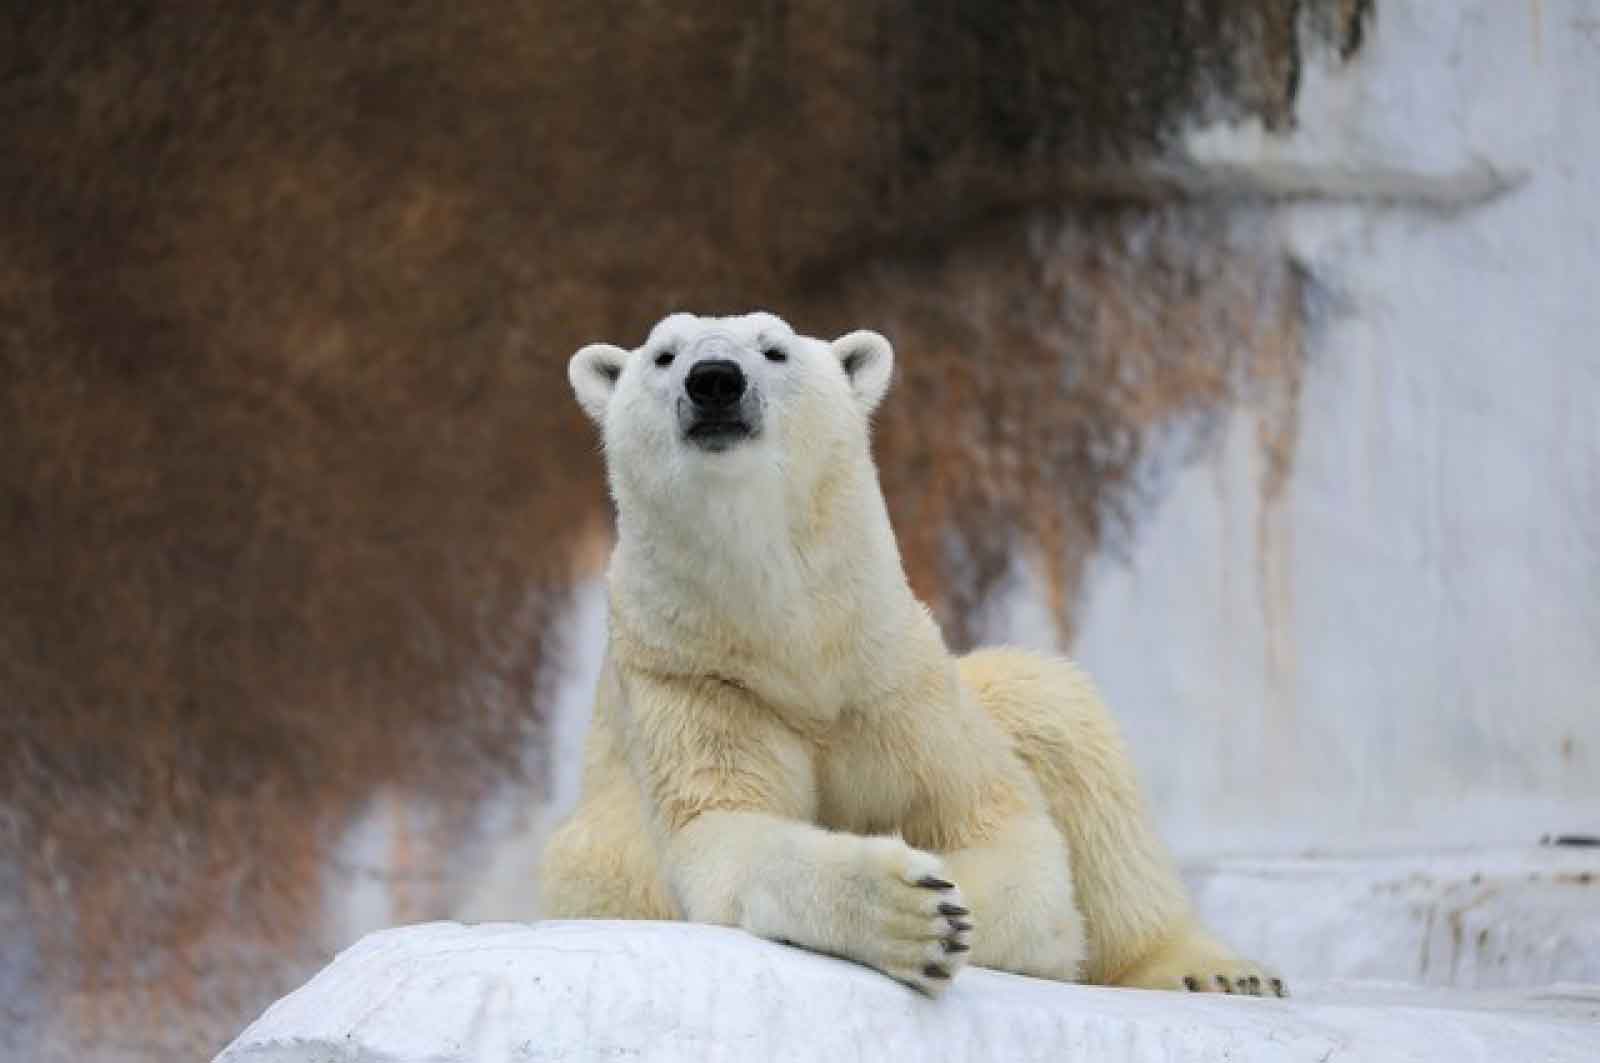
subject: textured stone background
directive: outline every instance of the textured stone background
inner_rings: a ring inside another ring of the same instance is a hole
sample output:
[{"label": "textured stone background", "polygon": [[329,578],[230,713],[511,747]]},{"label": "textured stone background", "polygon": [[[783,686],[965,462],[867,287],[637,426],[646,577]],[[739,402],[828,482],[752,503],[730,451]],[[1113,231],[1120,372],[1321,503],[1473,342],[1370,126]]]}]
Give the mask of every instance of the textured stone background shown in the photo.
[{"label": "textured stone background", "polygon": [[[1191,0],[1185,3],[863,2],[324,4],[93,3],[12,4],[0,28],[0,850],[0,1054],[35,1059],[204,1056],[348,940],[336,911],[364,888],[383,891],[395,921],[448,913],[506,827],[503,805],[542,793],[549,693],[561,679],[561,625],[572,591],[602,564],[608,518],[594,442],[566,389],[565,358],[593,338],[632,343],[666,310],[770,308],[818,335],[870,325],[896,340],[904,371],[881,421],[878,455],[913,577],[960,646],[974,639],[1023,542],[1036,549],[1048,612],[1063,641],[1074,633],[1085,564],[1124,546],[1138,517],[1152,439],[1208,440],[1237,401],[1259,410],[1265,491],[1280,490],[1295,451],[1311,283],[1275,237],[1270,216],[1206,191],[1173,160],[1186,124],[1234,122],[1291,134],[1309,46],[1342,63],[1359,59],[1374,13],[1360,0]],[[382,822],[384,860],[351,863],[371,823]]]}]

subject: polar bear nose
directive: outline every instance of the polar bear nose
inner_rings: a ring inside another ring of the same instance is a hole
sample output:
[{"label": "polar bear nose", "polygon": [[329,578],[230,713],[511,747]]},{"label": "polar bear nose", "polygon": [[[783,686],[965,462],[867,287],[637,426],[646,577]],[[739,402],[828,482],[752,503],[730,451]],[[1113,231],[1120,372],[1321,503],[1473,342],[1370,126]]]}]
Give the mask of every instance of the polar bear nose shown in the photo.
[{"label": "polar bear nose", "polygon": [[705,410],[721,410],[733,405],[742,397],[746,388],[745,376],[737,363],[727,360],[704,360],[691,367],[685,381],[685,388],[690,399],[696,407]]}]

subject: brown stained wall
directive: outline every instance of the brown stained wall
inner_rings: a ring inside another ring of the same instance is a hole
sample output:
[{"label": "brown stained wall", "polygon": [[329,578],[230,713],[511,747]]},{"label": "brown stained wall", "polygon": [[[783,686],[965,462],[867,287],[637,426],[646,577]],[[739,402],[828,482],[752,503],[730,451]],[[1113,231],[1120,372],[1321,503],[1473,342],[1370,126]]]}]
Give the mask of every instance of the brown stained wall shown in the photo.
[{"label": "brown stained wall", "polygon": [[62,1],[0,13],[0,743],[0,1055],[28,1058],[203,1056],[343,942],[325,924],[327,871],[344,830],[398,793],[422,802],[381,876],[407,884],[406,918],[446,912],[487,843],[479,810],[498,786],[539,787],[540,692],[560,663],[540,659],[572,584],[602,557],[608,518],[593,440],[566,391],[564,360],[584,340],[634,342],[666,310],[772,307],[808,331],[881,327],[901,346],[906,372],[881,426],[883,472],[916,579],[961,641],[1015,542],[1039,544],[1062,620],[1069,623],[1078,567],[1114,524],[1147,430],[1184,410],[1214,409],[1251,380],[1294,375],[1295,286],[1264,241],[1212,210],[1078,207],[1021,215],[1090,182],[1110,194],[1187,114],[1292,119],[1296,1],[1202,0],[1184,4],[751,0],[694,5],[492,0],[454,4]]},{"label": "brown stained wall", "polygon": [[1182,431],[1197,451],[1229,405],[1248,400],[1272,427],[1263,443],[1280,489],[1292,438],[1300,372],[1303,279],[1277,247],[1270,218],[1257,211],[1195,205],[1039,211],[973,227],[943,252],[878,259],[807,308],[806,319],[833,322],[836,331],[867,320],[893,337],[899,351],[897,383],[877,420],[877,455],[912,582],[933,605],[953,646],[970,647],[994,595],[1007,589],[1019,551],[1038,562],[1063,642],[1070,642],[1081,567],[1096,551],[1121,549],[1136,532],[1138,514],[1152,492],[1156,446],[1168,432]]}]

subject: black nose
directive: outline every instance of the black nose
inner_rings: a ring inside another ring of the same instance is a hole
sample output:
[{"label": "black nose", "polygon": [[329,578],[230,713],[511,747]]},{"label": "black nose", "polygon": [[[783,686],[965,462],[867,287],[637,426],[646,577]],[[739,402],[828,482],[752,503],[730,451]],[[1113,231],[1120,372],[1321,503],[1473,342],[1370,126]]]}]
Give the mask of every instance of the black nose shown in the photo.
[{"label": "black nose", "polygon": [[722,410],[736,403],[746,391],[746,381],[744,375],[737,363],[727,360],[707,360],[698,363],[692,367],[686,377],[685,386],[688,396],[696,407],[705,410]]}]

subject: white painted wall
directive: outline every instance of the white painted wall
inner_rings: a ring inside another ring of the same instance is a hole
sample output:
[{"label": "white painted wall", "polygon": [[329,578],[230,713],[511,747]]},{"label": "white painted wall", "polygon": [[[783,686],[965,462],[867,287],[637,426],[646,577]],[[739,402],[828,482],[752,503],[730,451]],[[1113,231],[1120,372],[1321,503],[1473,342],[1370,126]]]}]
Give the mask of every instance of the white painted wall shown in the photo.
[{"label": "white painted wall", "polygon": [[1132,546],[1130,562],[1100,561],[1089,577],[1075,652],[1097,676],[1125,724],[1170,836],[1183,853],[1531,841],[1549,830],[1600,832],[1600,4],[1581,0],[1436,2],[1380,0],[1366,46],[1347,67],[1331,56],[1309,56],[1295,134],[1277,138],[1251,127],[1196,129],[1187,144],[1193,162],[1267,185],[1286,172],[1301,200],[1276,207],[1285,249],[1308,270],[1317,291],[1292,475],[1280,498],[1265,500],[1254,411],[1236,411],[1216,448],[1183,470]]}]

